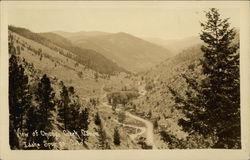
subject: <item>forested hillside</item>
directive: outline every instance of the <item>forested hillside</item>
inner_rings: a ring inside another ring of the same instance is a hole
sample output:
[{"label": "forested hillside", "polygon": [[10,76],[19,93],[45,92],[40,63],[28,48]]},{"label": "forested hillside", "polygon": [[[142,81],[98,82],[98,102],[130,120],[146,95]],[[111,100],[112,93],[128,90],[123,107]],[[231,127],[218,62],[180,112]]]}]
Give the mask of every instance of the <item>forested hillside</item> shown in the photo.
[{"label": "forested hillside", "polygon": [[[113,62],[108,59],[94,50],[86,49],[75,46],[68,40],[58,35],[52,33],[48,33],[40,34],[34,33],[24,28],[15,27],[13,26],[9,26],[9,30],[10,30],[29,39],[30,39],[50,48],[68,57],[68,58],[72,58],[79,63],[84,65],[99,72],[103,73],[112,74],[119,72],[126,71]],[[54,46],[57,45],[58,47]]]},{"label": "forested hillside", "polygon": [[[220,32],[221,36],[217,44],[210,40],[214,35],[209,35],[207,24],[204,23],[204,30],[201,37],[204,43],[184,50],[176,56],[158,65],[153,69],[147,72],[143,73],[141,79],[145,80],[147,93],[143,99],[135,101],[136,111],[144,117],[150,119],[157,126],[156,133],[159,137],[162,140],[167,144],[169,148],[229,148],[240,148],[240,116],[239,111],[240,107],[239,98],[239,48],[239,29],[232,28],[227,30],[229,26],[227,21],[223,21],[208,15],[210,14],[219,15],[216,9],[212,9],[212,11],[206,14],[210,23],[215,23],[216,19],[221,22],[221,26],[225,25],[225,27],[217,27],[215,32]],[[234,130],[234,134],[230,134],[230,130]],[[213,52],[214,45],[217,50]],[[214,29],[211,34],[215,33]],[[214,130],[217,130],[217,135]]]},{"label": "forested hillside", "polygon": [[[41,150],[62,149],[86,149],[85,141],[88,139],[87,134],[81,134],[87,132],[89,123],[89,107],[87,107],[87,103],[82,101],[77,95],[78,94],[75,90],[73,86],[67,86],[63,83],[64,82],[44,74],[42,70],[35,68],[33,64],[20,57],[20,54],[24,54],[23,51],[24,48],[16,45],[17,39],[12,35],[10,35],[9,50],[10,55],[9,64],[9,92],[10,136],[11,136],[10,143],[11,149],[37,149]],[[76,130],[75,134],[80,136],[73,136],[68,133],[64,133],[63,129],[70,131]],[[70,143],[80,144],[82,145],[70,145]],[[79,116],[79,120],[75,118]]]},{"label": "forested hillside", "polygon": [[95,36],[89,36],[85,34],[81,34],[77,36],[68,36],[72,43],[82,48],[87,48],[96,51],[120,65],[122,67],[129,71],[136,72],[140,71],[144,71],[163,61],[163,60],[172,56],[172,53],[167,49],[155,44],[149,42],[132,35],[123,32],[106,34],[101,32],[100,34],[96,33]]},{"label": "forested hillside", "polygon": [[[108,108],[104,105],[106,100],[104,89],[108,92],[119,91],[125,86],[128,88],[133,88],[134,82],[131,81],[126,73],[113,75],[103,74],[90,69],[83,65],[46,46],[29,39],[21,36],[9,30],[9,52],[10,58],[9,60],[10,66],[9,70],[10,74],[9,80],[10,86],[9,98],[10,104],[9,108],[10,118],[10,143],[11,149],[35,149],[33,150],[69,149],[73,150],[80,149],[137,149],[141,147],[130,138],[130,134],[134,134],[134,128],[122,127],[123,123],[131,123],[129,118],[125,118],[121,111],[113,112],[112,108]],[[59,46],[53,46],[60,49]]]},{"label": "forested hillside", "polygon": [[[179,54],[165,61],[148,71],[149,72],[142,73],[141,79],[144,81],[147,94],[143,97],[133,102],[137,109],[134,112],[150,120],[155,126],[155,132],[156,140],[160,147],[165,148],[167,147],[172,148],[181,148],[181,146],[173,146],[165,144],[161,135],[166,133],[165,132],[181,141],[185,141],[188,135],[184,132],[178,124],[178,120],[184,117],[180,110],[178,110],[174,107],[175,103],[172,99],[171,93],[168,88],[168,86],[174,87],[178,91],[183,94],[187,86],[185,80],[180,76],[183,74],[190,74],[198,76],[200,75],[199,59],[203,56],[200,49],[200,45],[199,45],[186,49]],[[190,148],[195,148],[198,146],[191,146],[192,144],[190,141]]]}]

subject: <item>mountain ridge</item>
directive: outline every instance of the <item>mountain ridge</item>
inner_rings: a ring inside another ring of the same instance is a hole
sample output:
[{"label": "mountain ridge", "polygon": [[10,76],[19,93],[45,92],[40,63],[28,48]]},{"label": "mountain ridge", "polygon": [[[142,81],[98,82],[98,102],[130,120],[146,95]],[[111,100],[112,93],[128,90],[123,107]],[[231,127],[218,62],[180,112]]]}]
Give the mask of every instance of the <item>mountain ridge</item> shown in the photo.
[{"label": "mountain ridge", "polygon": [[[126,70],[120,67],[115,63],[101,54],[96,51],[89,49],[81,48],[72,44],[70,41],[61,36],[54,33],[35,33],[25,28],[17,27],[13,26],[9,26],[10,30],[27,38],[35,41],[43,45],[52,47],[54,50],[58,50],[58,52],[65,52],[67,53],[63,53],[70,58],[74,58],[76,61],[101,73],[114,74],[114,72],[127,72]],[[63,51],[58,48],[54,46],[50,46],[53,44],[62,48],[66,50],[67,51]],[[69,52],[73,53],[76,57],[69,56]]]},{"label": "mountain ridge", "polygon": [[78,39],[80,37],[87,37],[87,38],[101,35],[113,34],[111,33],[99,31],[84,31],[72,32],[68,32],[60,30],[58,31],[51,31],[51,33],[53,33],[57,34],[66,38],[73,38]]},{"label": "mountain ridge", "polygon": [[139,72],[150,68],[159,63],[165,59],[170,57],[173,55],[170,51],[163,47],[144,40],[138,37],[125,32],[118,32],[116,33],[110,33],[92,36],[89,37],[87,36],[70,37],[67,38],[72,41],[71,42],[79,47],[84,48],[95,50],[119,65],[129,71],[134,72]]}]

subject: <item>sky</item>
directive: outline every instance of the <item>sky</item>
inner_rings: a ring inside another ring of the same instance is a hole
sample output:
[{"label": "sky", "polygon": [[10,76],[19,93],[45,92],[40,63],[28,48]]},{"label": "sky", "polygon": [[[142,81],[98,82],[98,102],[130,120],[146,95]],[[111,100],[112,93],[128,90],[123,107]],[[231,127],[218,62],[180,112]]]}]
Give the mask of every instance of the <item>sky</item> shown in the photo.
[{"label": "sky", "polygon": [[[20,8],[10,9],[8,13],[8,24],[27,28],[35,32],[41,32],[58,31],[58,30],[71,32],[86,31],[101,31],[114,33],[119,32],[125,32],[141,37],[168,39],[179,39],[192,36],[197,36],[200,32],[201,28],[199,22],[204,20],[204,11],[208,8],[197,8],[193,9],[185,8],[167,8],[163,6],[146,4],[148,5],[138,5],[134,6],[124,5],[112,6],[106,5],[97,7],[95,3],[90,5],[61,8],[51,7]],[[230,17],[231,26],[235,27],[239,27],[239,10],[230,8],[219,8],[222,17],[225,18]]]}]

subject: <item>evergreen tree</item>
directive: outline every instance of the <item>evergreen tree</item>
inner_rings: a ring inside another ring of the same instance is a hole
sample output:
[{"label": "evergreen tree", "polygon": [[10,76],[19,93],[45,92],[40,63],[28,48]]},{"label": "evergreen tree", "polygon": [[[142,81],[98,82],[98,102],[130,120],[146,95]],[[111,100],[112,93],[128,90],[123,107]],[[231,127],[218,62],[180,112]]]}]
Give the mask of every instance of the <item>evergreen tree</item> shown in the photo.
[{"label": "evergreen tree", "polygon": [[[29,144],[36,143],[36,136],[33,135],[34,132],[35,134],[35,131],[39,129],[38,127],[39,125],[37,124],[42,123],[39,120],[39,112],[38,108],[33,105],[31,106],[30,107],[27,112],[27,120],[26,124],[28,136],[26,140],[26,144]],[[28,149],[38,149],[35,147],[27,147],[29,148],[25,148]]]},{"label": "evergreen tree", "polygon": [[74,95],[71,95],[70,98],[70,102],[69,107],[67,111],[67,121],[68,125],[67,129],[70,131],[78,130],[77,129],[81,125],[80,118],[80,109],[81,105],[79,101],[79,99],[75,99]]},{"label": "evergreen tree", "polygon": [[201,60],[202,70],[202,74],[206,77],[199,81],[199,78],[183,74],[182,76],[186,81],[188,85],[188,90],[185,94],[185,98],[181,97],[176,91],[169,87],[169,89],[174,98],[177,108],[181,108],[186,116],[185,120],[180,118],[179,123],[183,128],[183,129],[191,134],[196,134],[195,132],[202,134],[205,138],[212,137],[218,137],[213,139],[214,143],[213,148],[240,148],[240,97],[239,64],[239,52],[237,51],[240,45],[232,43],[235,37],[235,31],[229,28],[230,26],[228,19],[221,19],[218,10],[213,8],[208,12],[206,12],[207,22],[201,23],[202,29],[200,37],[206,44],[202,45],[201,49],[204,54]]},{"label": "evergreen tree", "polygon": [[[83,142],[85,142],[88,138],[87,132],[89,123],[89,112],[87,108],[86,108],[80,113],[79,117],[80,115],[79,120],[79,127],[80,131],[79,129],[78,131],[81,136],[82,143]],[[82,134],[83,133],[85,134]]]},{"label": "evergreen tree", "polygon": [[204,54],[204,58],[202,62],[203,72],[207,77],[202,84],[202,94],[205,98],[206,117],[205,122],[207,124],[211,127],[218,137],[218,141],[214,147],[232,148],[236,148],[240,147],[240,91],[239,68],[239,52],[237,51],[239,48],[239,44],[233,44],[232,41],[234,40],[236,33],[234,29],[230,27],[229,19],[221,19],[218,10],[213,8],[208,12],[206,13],[207,21],[201,24],[202,28],[202,32],[200,38],[206,43],[201,48]]},{"label": "evergreen tree", "polygon": [[75,90],[73,86],[70,86],[68,89],[68,90],[71,95],[75,94]]},{"label": "evergreen tree", "polygon": [[153,125],[154,129],[158,129],[158,120],[156,118],[153,122]]},{"label": "evergreen tree", "polygon": [[22,65],[20,64],[19,63],[19,59],[15,55],[15,51],[14,47],[11,43],[9,46],[9,52],[11,56],[9,60],[9,118],[10,122],[9,126],[10,138],[10,143],[11,149],[16,149],[20,148],[20,145],[18,141],[19,141],[17,137],[16,132],[18,130],[22,132],[25,132],[24,128],[25,126],[25,115],[27,111],[27,108],[29,108],[31,104],[31,96],[29,93],[28,77],[29,76],[25,75],[25,71]]},{"label": "evergreen tree", "polygon": [[69,106],[70,100],[68,91],[67,87],[63,84],[62,85],[62,90],[60,94],[60,98],[61,97],[58,104],[58,121],[63,123],[63,127],[65,131],[66,130],[68,129],[69,117]]},{"label": "evergreen tree", "polygon": [[97,133],[98,133],[98,137],[99,145],[98,147],[103,150],[108,149],[110,149],[110,146],[107,141],[107,136],[102,124],[97,128],[99,129],[96,129]]},{"label": "evergreen tree", "polygon": [[37,100],[39,104],[39,108],[41,112],[41,116],[44,128],[43,126],[42,129],[43,127],[46,131],[46,128],[49,128],[49,130],[52,126],[53,119],[51,118],[53,117],[52,113],[55,109],[55,93],[52,88],[50,80],[45,73],[41,79],[41,80],[38,84],[37,95],[36,100]]},{"label": "evergreen tree", "polygon": [[120,136],[119,131],[117,127],[115,127],[114,130],[114,140],[113,141],[115,145],[120,145],[121,141],[120,140]]},{"label": "evergreen tree", "polygon": [[95,116],[94,121],[96,125],[101,125],[101,121],[98,111]]},{"label": "evergreen tree", "polygon": [[[51,85],[50,79],[48,78],[46,74],[40,79],[42,80],[38,83],[38,87],[36,95],[36,100],[38,104],[38,109],[39,113],[38,116],[39,122],[37,126],[38,130],[38,132],[42,131],[47,132],[47,133],[52,131],[53,127],[53,112],[55,109],[55,94]],[[41,145],[41,148],[39,149],[54,149],[44,146],[44,142],[51,143],[54,141],[54,137],[52,137],[52,136],[47,139],[45,136],[38,136],[35,141]]]}]

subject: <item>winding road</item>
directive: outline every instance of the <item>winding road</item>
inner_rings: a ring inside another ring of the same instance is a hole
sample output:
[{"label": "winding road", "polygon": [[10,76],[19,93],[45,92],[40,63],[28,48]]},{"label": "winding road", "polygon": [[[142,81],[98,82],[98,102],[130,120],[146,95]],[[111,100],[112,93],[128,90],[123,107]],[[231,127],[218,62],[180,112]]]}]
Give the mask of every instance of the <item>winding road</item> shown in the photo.
[{"label": "winding road", "polygon": [[[143,123],[144,123],[145,127],[139,127],[134,125],[122,124],[125,126],[131,127],[136,129],[140,129],[140,132],[135,134],[131,134],[130,137],[133,140],[144,133],[146,134],[146,141],[147,145],[153,146],[152,147],[152,149],[157,149],[156,145],[154,143],[154,139],[153,126],[152,122],[149,121],[142,118],[138,116],[134,115],[127,111],[125,111],[126,116],[127,116],[134,119],[139,121]],[[139,90],[140,96],[144,96],[145,95],[147,91],[145,89],[145,85],[143,86],[139,86]],[[103,102],[102,104],[107,107],[111,108],[113,107],[106,102]],[[117,111],[120,111],[120,109],[116,108]],[[119,122],[115,120],[118,124]]]},{"label": "winding road", "polygon": [[147,144],[152,146],[152,149],[157,149],[157,148],[154,143],[154,137],[153,128],[153,124],[149,121],[134,115],[133,115],[130,113],[126,111],[126,115],[130,117],[139,121],[140,121],[145,124],[145,128],[144,126],[146,134],[146,142]]}]

